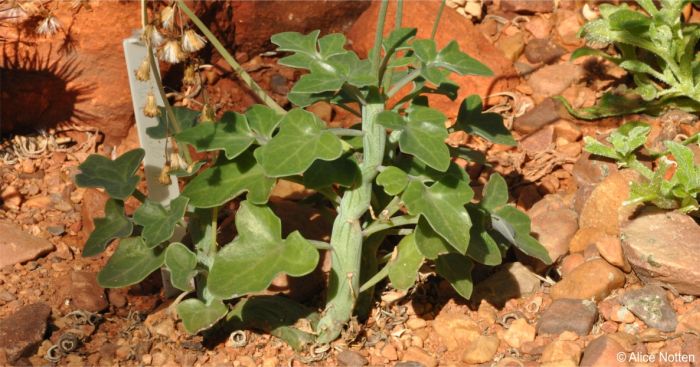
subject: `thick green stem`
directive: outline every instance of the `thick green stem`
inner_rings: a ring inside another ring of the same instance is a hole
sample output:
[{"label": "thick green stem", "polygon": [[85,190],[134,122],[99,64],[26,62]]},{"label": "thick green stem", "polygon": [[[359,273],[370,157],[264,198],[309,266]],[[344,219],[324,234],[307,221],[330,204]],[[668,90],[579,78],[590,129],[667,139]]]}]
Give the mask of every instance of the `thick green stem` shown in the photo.
[{"label": "thick green stem", "polygon": [[332,266],[326,308],[318,326],[319,336],[318,343],[329,343],[338,337],[343,328],[352,316],[359,293],[360,272],[363,242],[363,233],[360,222],[361,217],[367,212],[370,204],[373,180],[377,173],[377,168],[382,162],[386,140],[386,135],[383,127],[376,123],[376,117],[384,108],[384,103],[373,103],[362,106],[363,153],[363,162],[361,163],[362,181],[360,185],[346,192],[342,198],[334,224],[331,238],[332,258]]}]

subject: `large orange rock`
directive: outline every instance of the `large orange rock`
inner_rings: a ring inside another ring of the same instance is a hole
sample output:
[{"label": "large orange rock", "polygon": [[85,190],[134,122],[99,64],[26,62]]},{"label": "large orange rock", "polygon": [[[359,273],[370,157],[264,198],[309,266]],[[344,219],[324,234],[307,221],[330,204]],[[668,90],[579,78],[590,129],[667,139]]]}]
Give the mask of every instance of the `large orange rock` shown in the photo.
[{"label": "large orange rock", "polygon": [[61,24],[61,31],[52,36],[39,38],[32,32],[20,32],[11,27],[2,27],[0,35],[8,39],[1,55],[3,84],[2,93],[3,106],[2,113],[2,131],[36,129],[70,120],[81,120],[99,128],[109,135],[121,138],[126,135],[133,113],[121,40],[130,36],[140,23],[138,2],[101,1],[91,3],[91,10],[81,9],[75,14],[70,2],[54,2],[57,6],[53,12]]},{"label": "large orange rock", "polygon": [[[489,77],[473,76],[453,76],[453,80],[460,86],[458,99],[454,102],[442,96],[430,96],[431,105],[444,112],[451,118],[456,117],[461,100],[471,94],[478,94],[484,99],[489,95],[514,88],[517,82],[517,75],[510,62],[501,51],[494,46],[472,23],[455,12],[447,10],[443,12],[435,37],[439,49],[445,46],[454,39],[459,43],[460,49],[489,67],[494,72],[494,76]],[[418,38],[429,38],[440,5],[440,1],[404,1],[402,27],[414,27],[418,29]],[[349,39],[353,42],[352,47],[363,57],[367,55],[373,44],[380,2],[373,2],[352,27],[347,35]],[[385,35],[394,29],[396,2],[390,2],[387,13],[385,28]]]},{"label": "large orange rock", "polygon": [[683,294],[700,295],[700,270],[697,265],[700,260],[700,227],[691,216],[676,212],[657,210],[651,210],[623,225],[621,231],[622,245],[627,259],[639,278],[646,283],[662,283],[671,285],[674,289]]},{"label": "large orange rock", "polygon": [[625,277],[623,272],[602,259],[595,259],[586,262],[578,266],[562,280],[551,287],[550,296],[554,299],[560,299],[564,298],[575,299],[590,299],[601,300],[608,296],[612,290],[622,287],[625,282]]},{"label": "large orange rock", "polygon": [[316,0],[312,1],[219,1],[206,2],[208,7],[231,7],[230,11],[215,11],[217,19],[216,23],[225,27],[235,22],[234,40],[237,51],[241,51],[251,55],[270,50],[273,46],[269,41],[271,36],[277,33],[289,31],[295,31],[305,33],[318,29],[324,33],[344,32],[348,30],[354,22],[371,3],[365,0],[352,1]]},{"label": "large orange rock", "polygon": [[629,198],[630,188],[630,183],[639,179],[639,174],[631,170],[626,170],[614,173],[600,183],[592,192],[583,206],[579,220],[579,228],[592,228],[612,236],[617,236],[619,232],[621,219],[626,218],[628,212],[633,209],[629,206],[624,206],[623,203]]}]

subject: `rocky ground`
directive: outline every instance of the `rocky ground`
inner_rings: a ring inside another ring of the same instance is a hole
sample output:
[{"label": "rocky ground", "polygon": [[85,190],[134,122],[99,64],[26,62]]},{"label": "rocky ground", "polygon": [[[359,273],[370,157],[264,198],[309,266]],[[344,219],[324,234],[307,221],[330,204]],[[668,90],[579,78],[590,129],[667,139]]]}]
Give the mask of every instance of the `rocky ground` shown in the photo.
[{"label": "rocky ground", "polygon": [[[622,204],[636,175],[582,152],[582,135],[601,138],[628,118],[588,122],[571,118],[551,96],[563,95],[576,107],[591,106],[602,91],[624,81],[622,70],[593,58],[569,62],[569,55],[582,44],[575,35],[584,20],[580,7],[569,5],[555,10],[549,1],[500,1],[500,7],[489,5],[485,14],[476,14],[470,1],[453,1],[439,29],[437,41],[458,38],[463,48],[507,77],[488,83],[471,77],[458,80],[466,91],[498,96],[490,99],[492,110],[503,114],[520,143],[517,149],[487,144],[470,136],[451,136],[450,143],[470,145],[485,152],[490,166],[464,162],[477,192],[493,171],[501,172],[510,183],[512,202],[529,213],[534,232],[557,262],[552,268],[520,256],[495,269],[479,271],[473,299],[459,299],[447,284],[426,271],[413,291],[404,295],[387,288],[380,296],[369,320],[350,336],[327,348],[300,355],[273,337],[248,330],[220,340],[188,336],[169,306],[173,301],[164,296],[158,275],[127,289],[105,290],[96,285],[95,274],[108,257],[81,258],[81,246],[93,226],[92,219],[103,215],[104,193],[77,188],[72,181],[78,166],[90,153],[117,154],[138,145],[133,128],[120,144],[105,143],[99,130],[64,123],[40,136],[18,137],[2,142],[0,231],[0,365],[223,365],[244,366],[363,365],[428,366],[446,365],[551,366],[694,366],[700,358],[700,291],[700,227],[689,217],[672,213],[656,213],[634,218]],[[298,75],[276,66],[274,57],[244,57],[244,67],[283,104],[290,84]],[[241,109],[254,101],[223,68],[209,77],[208,93],[224,109]],[[648,144],[700,131],[700,125],[684,114],[672,113],[656,118],[640,116],[654,126]],[[359,53],[364,49],[361,28],[374,21],[374,4],[348,33]],[[433,5],[419,2],[405,13],[407,25],[427,23],[423,16]],[[346,124],[345,114],[320,104],[312,110],[333,124]],[[304,194],[292,186],[276,192],[279,209]]]}]

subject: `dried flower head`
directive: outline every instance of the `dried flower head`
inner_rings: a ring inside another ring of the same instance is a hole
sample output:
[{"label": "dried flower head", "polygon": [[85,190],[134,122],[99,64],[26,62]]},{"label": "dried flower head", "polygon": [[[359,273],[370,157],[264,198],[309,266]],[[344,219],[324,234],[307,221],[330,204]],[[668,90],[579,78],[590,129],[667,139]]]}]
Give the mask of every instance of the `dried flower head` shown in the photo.
[{"label": "dried flower head", "polygon": [[211,104],[207,103],[205,103],[202,109],[202,111],[199,118],[200,122],[215,122],[216,120],[216,113],[215,109]]},{"label": "dried flower head", "polygon": [[173,29],[174,25],[174,21],[175,17],[174,16],[175,12],[173,6],[167,6],[163,8],[162,7],[160,14],[160,20],[163,27],[167,29]]},{"label": "dried flower head", "polygon": [[141,37],[141,40],[148,45],[155,47],[159,46],[163,43],[164,39],[161,34],[154,25],[149,24],[144,27]]},{"label": "dried flower head", "polygon": [[179,42],[171,39],[164,44],[160,50],[159,55],[160,59],[164,61],[172,64],[176,64],[182,61],[186,58],[186,54],[183,51]]},{"label": "dried flower head", "polygon": [[206,39],[198,34],[192,29],[187,29],[182,37],[182,47],[184,51],[189,52],[195,52],[200,50],[204,47],[206,43]]},{"label": "dried flower head", "polygon": [[158,180],[160,184],[165,185],[170,185],[172,182],[170,175],[171,168],[169,164],[166,163],[162,169],[160,173],[159,178]]},{"label": "dried flower head", "polygon": [[183,159],[182,159],[178,153],[174,151],[170,153],[170,165],[171,171],[183,170],[187,170],[187,166]]},{"label": "dried flower head", "polygon": [[49,13],[44,19],[42,19],[36,29],[36,32],[41,35],[52,35],[56,33],[60,27],[60,23],[56,17]]},{"label": "dried flower head", "polygon": [[142,81],[148,81],[150,78],[150,64],[148,58],[149,57],[145,57],[139,67],[135,72],[135,73],[137,80]]},{"label": "dried flower head", "polygon": [[186,68],[184,70],[183,77],[182,81],[184,85],[193,85],[197,84],[196,64],[188,64]]},{"label": "dried flower head", "polygon": [[156,117],[160,115],[160,110],[157,105],[155,96],[153,92],[149,92],[146,98],[146,103],[143,109],[144,116],[151,117],[151,118]]}]

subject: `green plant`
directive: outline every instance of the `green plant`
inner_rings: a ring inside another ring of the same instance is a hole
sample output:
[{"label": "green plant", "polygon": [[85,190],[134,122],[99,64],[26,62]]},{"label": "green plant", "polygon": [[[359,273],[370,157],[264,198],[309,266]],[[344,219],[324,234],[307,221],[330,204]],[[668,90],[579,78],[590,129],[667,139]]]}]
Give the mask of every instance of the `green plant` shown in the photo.
[{"label": "green plant", "polygon": [[[491,176],[481,201],[475,204],[467,173],[452,161],[453,156],[469,156],[474,152],[450,147],[444,143],[450,131],[462,130],[502,144],[516,144],[497,114],[483,113],[480,97],[472,96],[463,101],[456,124],[446,129],[446,115],[428,105],[426,94],[442,94],[454,100],[457,87],[448,80],[450,73],[489,75],[491,70],[460,50],[455,41],[439,51],[433,39],[415,39],[416,29],[398,27],[384,39],[383,24],[387,2],[382,2],[375,44],[367,60],[346,49],[343,34],[320,36],[318,30],[305,35],[291,32],[274,35],[272,41],[286,56],[278,61],[284,65],[308,70],[290,91],[289,98],[297,107],[283,113],[258,104],[243,113],[225,112],[220,121],[197,123],[197,113],[173,107],[181,131],[164,122],[149,132],[155,136],[173,136],[180,147],[190,147],[201,152],[214,152],[206,168],[188,178],[183,193],[166,207],[149,200],[135,188],[140,178],[135,175],[144,152],[138,148],[112,161],[93,155],[82,164],[75,182],[82,187],[102,187],[112,197],[86,244],[84,255],[94,255],[103,251],[112,239],[121,238],[120,244],[97,278],[106,288],[133,285],[164,265],[170,271],[174,287],[197,295],[183,301],[176,307],[187,331],[194,333],[210,328],[223,318],[237,327],[244,325],[263,327],[298,348],[309,342],[328,343],[336,339],[353,315],[366,313],[375,284],[388,277],[393,287],[406,290],[414,284],[419,269],[426,261],[434,263],[436,272],[449,281],[460,295],[468,298],[472,291],[471,273],[474,262],[497,266],[511,245],[547,263],[551,262],[545,249],[530,235],[530,218],[509,204],[506,181],[496,173]],[[280,220],[267,205],[270,192],[279,179],[301,183],[321,195],[320,205],[336,212],[329,243],[307,240],[298,231],[282,237]],[[277,274],[300,276],[310,273],[317,265],[320,250],[329,250],[333,260],[326,306],[320,317],[283,299],[241,300],[230,313],[225,301],[265,290]],[[330,128],[313,114],[301,108],[322,100],[354,112],[362,122],[351,129]],[[239,235],[230,243],[220,247],[217,241],[218,209],[234,200],[241,203],[234,220]],[[143,203],[130,219],[124,212],[124,200],[133,195]],[[311,320],[312,334],[290,327],[294,322],[291,314]],[[187,226],[186,244],[168,242],[178,225]],[[177,4],[199,27],[204,27],[184,4]],[[390,99],[406,86],[412,86],[405,95]],[[380,248],[392,255],[383,257]]]},{"label": "green plant", "polygon": [[657,8],[653,0],[636,0],[641,10],[634,10],[625,3],[618,5],[600,4],[600,18],[587,22],[578,34],[592,44],[598,46],[614,45],[618,52],[615,56],[594,48],[580,48],[573,53],[571,59],[589,55],[600,56],[616,64],[630,73],[635,85],[634,89],[607,92],[596,106],[577,111],[573,109],[560,97],[572,114],[578,118],[591,119],[635,113],[645,113],[658,114],[669,108],[676,108],[694,112],[700,110],[700,61],[695,50],[700,36],[700,25],[682,22],[682,10],[692,0],[660,0],[661,7]]},{"label": "green plant", "polygon": [[611,133],[607,140],[612,146],[606,145],[590,137],[584,137],[585,149],[593,154],[616,160],[621,167],[631,168],[641,174],[642,178],[641,182],[632,182],[630,196],[626,203],[631,204],[648,202],[664,209],[677,209],[683,212],[695,212],[699,209],[697,197],[700,192],[700,165],[695,163],[693,151],[687,145],[692,144],[697,144],[698,138],[697,134],[681,142],[665,141],[666,150],[659,152],[652,152],[645,148],[648,157],[657,158],[656,170],[652,170],[637,159],[644,145],[651,129],[648,124],[636,121],[627,123]]}]

